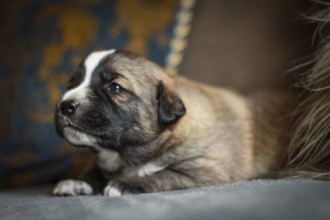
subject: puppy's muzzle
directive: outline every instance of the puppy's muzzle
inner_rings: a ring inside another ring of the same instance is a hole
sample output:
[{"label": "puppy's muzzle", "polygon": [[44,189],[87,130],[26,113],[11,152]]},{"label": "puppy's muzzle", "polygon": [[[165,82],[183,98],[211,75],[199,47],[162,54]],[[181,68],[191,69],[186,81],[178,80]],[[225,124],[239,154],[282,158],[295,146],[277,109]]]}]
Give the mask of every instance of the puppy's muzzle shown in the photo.
[{"label": "puppy's muzzle", "polygon": [[62,114],[66,116],[70,116],[74,114],[78,107],[79,107],[80,103],[75,100],[66,100],[60,103],[60,110]]}]

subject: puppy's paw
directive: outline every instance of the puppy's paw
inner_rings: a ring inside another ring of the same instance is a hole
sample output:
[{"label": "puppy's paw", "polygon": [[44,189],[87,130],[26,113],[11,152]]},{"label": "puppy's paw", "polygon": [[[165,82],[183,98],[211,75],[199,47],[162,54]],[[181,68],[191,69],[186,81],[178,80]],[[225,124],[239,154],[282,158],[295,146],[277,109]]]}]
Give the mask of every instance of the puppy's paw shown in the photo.
[{"label": "puppy's paw", "polygon": [[104,189],[104,193],[103,194],[104,196],[113,197],[121,196],[123,193],[123,186],[121,186],[121,184],[117,181],[109,181],[107,185]]},{"label": "puppy's paw", "polygon": [[114,180],[110,180],[107,185],[104,189],[104,191],[103,195],[106,196],[111,197],[115,197],[120,196],[124,194],[136,194],[140,193],[145,192],[141,187],[137,187],[127,183],[123,181]]},{"label": "puppy's paw", "polygon": [[86,182],[78,180],[61,180],[56,186],[53,191],[53,195],[60,196],[70,196],[85,195],[89,195],[93,194],[93,190],[91,186]]}]

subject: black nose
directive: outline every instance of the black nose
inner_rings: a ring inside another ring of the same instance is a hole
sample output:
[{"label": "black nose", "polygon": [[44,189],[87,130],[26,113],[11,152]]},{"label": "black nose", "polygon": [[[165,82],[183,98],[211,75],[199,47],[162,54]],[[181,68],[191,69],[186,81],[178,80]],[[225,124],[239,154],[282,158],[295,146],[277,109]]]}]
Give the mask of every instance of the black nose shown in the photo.
[{"label": "black nose", "polygon": [[77,101],[73,100],[67,100],[63,101],[60,105],[60,110],[63,115],[69,116],[73,114],[74,114],[75,110],[78,108],[79,104]]}]

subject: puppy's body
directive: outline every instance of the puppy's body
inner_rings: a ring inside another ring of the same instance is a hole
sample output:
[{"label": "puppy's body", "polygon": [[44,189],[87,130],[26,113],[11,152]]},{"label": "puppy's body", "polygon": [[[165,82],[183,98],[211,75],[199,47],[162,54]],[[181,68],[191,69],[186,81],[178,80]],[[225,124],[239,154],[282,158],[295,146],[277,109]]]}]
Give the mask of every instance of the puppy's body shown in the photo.
[{"label": "puppy's body", "polygon": [[[152,192],[182,189],[276,175],[277,171],[283,166],[288,139],[287,122],[292,110],[289,97],[283,94],[267,92],[245,97],[227,89],[217,88],[194,82],[179,76],[169,77],[156,65],[141,57],[128,52],[113,52],[104,54],[97,59],[91,60],[96,64],[89,68],[88,64],[93,56],[89,56],[82,65],[85,69],[84,79],[77,83],[64,95],[57,108],[56,123],[58,132],[74,145],[84,145],[92,148],[96,153],[96,164],[82,177],[85,182],[69,180],[59,183],[53,192],[58,195],[90,194],[102,190],[106,196],[116,196],[125,193]],[[73,100],[79,106],[68,110],[62,103]],[[114,87],[113,82],[121,87],[107,93],[103,91],[107,86]],[[79,92],[76,88],[84,84],[86,88]],[[86,76],[90,76],[89,85],[86,81]]]}]

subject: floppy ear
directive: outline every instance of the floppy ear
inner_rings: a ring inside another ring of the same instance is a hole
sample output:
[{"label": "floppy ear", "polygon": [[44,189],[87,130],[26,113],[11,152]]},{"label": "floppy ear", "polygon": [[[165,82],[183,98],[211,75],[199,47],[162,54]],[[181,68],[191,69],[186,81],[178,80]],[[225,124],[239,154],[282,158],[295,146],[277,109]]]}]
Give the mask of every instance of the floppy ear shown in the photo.
[{"label": "floppy ear", "polygon": [[158,107],[158,119],[160,124],[163,125],[169,125],[174,123],[180,119],[186,112],[186,110],[183,102],[175,93],[171,91],[165,86],[164,85],[162,81],[160,81],[158,85],[157,91]]}]

